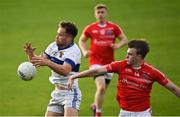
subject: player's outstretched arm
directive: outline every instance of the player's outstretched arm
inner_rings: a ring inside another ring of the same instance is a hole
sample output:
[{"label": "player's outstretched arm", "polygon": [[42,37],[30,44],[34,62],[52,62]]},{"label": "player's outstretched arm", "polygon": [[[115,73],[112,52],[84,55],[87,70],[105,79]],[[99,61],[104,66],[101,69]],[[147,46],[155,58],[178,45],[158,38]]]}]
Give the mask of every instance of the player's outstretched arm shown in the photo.
[{"label": "player's outstretched arm", "polygon": [[169,79],[169,82],[164,86],[178,97],[180,98],[180,88],[171,81]]},{"label": "player's outstretched arm", "polygon": [[68,63],[64,62],[63,65],[59,65],[59,64],[53,62],[44,56],[39,56],[35,57],[32,57],[31,63],[32,62],[36,67],[43,66],[47,66],[54,71],[59,74],[65,76],[67,76],[72,69],[71,65]]},{"label": "player's outstretched arm", "polygon": [[74,80],[74,79],[81,78],[89,77],[98,75],[99,74],[107,72],[107,70],[104,66],[96,69],[94,69],[86,70],[71,76],[68,81],[68,89],[70,90],[72,87]]}]

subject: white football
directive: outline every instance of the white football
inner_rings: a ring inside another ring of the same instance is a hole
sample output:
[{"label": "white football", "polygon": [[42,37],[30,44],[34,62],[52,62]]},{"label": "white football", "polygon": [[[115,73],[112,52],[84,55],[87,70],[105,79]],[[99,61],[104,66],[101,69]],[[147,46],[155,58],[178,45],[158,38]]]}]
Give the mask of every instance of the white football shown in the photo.
[{"label": "white football", "polygon": [[17,71],[18,76],[23,80],[27,81],[31,80],[35,77],[36,73],[36,71],[37,71],[35,66],[30,62],[24,62],[20,64]]}]

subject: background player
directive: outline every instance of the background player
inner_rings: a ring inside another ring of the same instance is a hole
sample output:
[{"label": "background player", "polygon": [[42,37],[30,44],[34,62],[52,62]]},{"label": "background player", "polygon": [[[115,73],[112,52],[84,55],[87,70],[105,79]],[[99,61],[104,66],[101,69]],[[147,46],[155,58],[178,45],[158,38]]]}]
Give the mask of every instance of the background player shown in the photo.
[{"label": "background player", "polygon": [[67,82],[69,77],[79,71],[81,55],[80,49],[78,47],[74,42],[74,38],[75,38],[78,32],[77,28],[73,23],[69,22],[61,22],[58,29],[57,34],[55,41],[49,45],[42,56],[37,56],[34,54],[35,48],[32,48],[31,44],[27,43],[24,47],[24,49],[29,58],[34,65],[38,67],[41,66],[47,66],[52,70],[52,74],[50,78],[49,79],[51,83],[55,85],[55,89],[51,94],[52,98],[49,103],[47,109],[46,116],[78,116],[78,112],[80,104],[81,98],[81,94],[80,90],[78,86],[78,81],[76,80],[74,85],[73,86],[73,90],[72,92],[67,90]]},{"label": "background player", "polygon": [[150,117],[151,115],[150,97],[150,93],[152,88],[152,83],[157,82],[169,90],[173,93],[178,97],[180,97],[180,88],[173,83],[162,73],[157,69],[145,62],[144,59],[146,55],[149,51],[149,48],[148,43],[143,40],[133,40],[128,43],[128,47],[126,59],[122,61],[113,62],[113,63],[104,66],[100,68],[85,71],[72,76],[69,80],[69,87],[70,89],[74,79],[82,77],[96,76],[97,74],[109,72],[113,72],[118,74],[119,76],[117,87],[117,96],[116,98],[118,102],[121,109],[119,116],[133,116]]},{"label": "background player", "polygon": [[[89,62],[90,68],[91,69],[97,68],[103,65],[111,63],[114,59],[114,50],[120,48],[125,45],[127,41],[126,37],[121,28],[117,25],[107,20],[107,6],[103,4],[99,4],[95,6],[95,16],[97,20],[98,21],[90,24],[84,29],[79,41],[79,45],[81,49],[84,56],[88,58],[89,58]],[[94,77],[95,79],[95,83],[97,88],[94,99],[94,104],[91,105],[91,109],[93,110],[94,116],[100,116],[101,114],[101,110],[103,102],[104,94],[112,76],[112,74],[110,73],[106,73],[104,74],[98,75]],[[86,47],[86,43],[89,38],[91,39],[89,51]],[[121,39],[119,43],[115,43],[115,41],[116,37],[117,38]]]}]

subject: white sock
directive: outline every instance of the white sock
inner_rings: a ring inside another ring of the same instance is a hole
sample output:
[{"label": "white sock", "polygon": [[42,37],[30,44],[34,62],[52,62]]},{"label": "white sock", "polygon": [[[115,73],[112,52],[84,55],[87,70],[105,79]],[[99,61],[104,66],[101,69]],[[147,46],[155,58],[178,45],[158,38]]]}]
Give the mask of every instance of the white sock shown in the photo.
[{"label": "white sock", "polygon": [[101,109],[96,109],[96,112],[101,112]]}]

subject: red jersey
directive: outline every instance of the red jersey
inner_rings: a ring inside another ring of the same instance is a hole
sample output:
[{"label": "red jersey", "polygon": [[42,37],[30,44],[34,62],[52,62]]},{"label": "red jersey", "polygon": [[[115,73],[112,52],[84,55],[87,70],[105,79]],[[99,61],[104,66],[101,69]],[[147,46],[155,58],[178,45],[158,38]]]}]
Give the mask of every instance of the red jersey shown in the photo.
[{"label": "red jersey", "polygon": [[164,86],[165,85],[169,82],[168,81],[164,74],[160,72],[160,71],[146,63],[144,63],[142,64],[140,69],[137,70],[137,69],[132,68],[132,66],[128,65],[126,60],[123,61],[117,62],[116,62],[106,65],[106,68],[108,72],[113,72],[117,73],[119,78],[118,77],[117,92],[117,96],[116,98],[118,102],[120,107],[124,110],[135,112],[144,111],[149,108],[150,108],[150,93],[152,88],[152,84],[156,81],[160,84]]},{"label": "red jersey", "polygon": [[103,26],[103,27],[99,25],[99,22],[96,22],[89,25],[84,29],[83,34],[87,37],[91,38],[90,47],[90,49],[91,53],[89,57],[89,61],[90,65],[97,64],[103,65],[111,63],[113,60],[114,62],[114,52],[112,48],[109,46],[113,43],[115,43],[115,39],[122,33],[122,31],[119,26],[110,22],[107,22],[105,26]]}]

